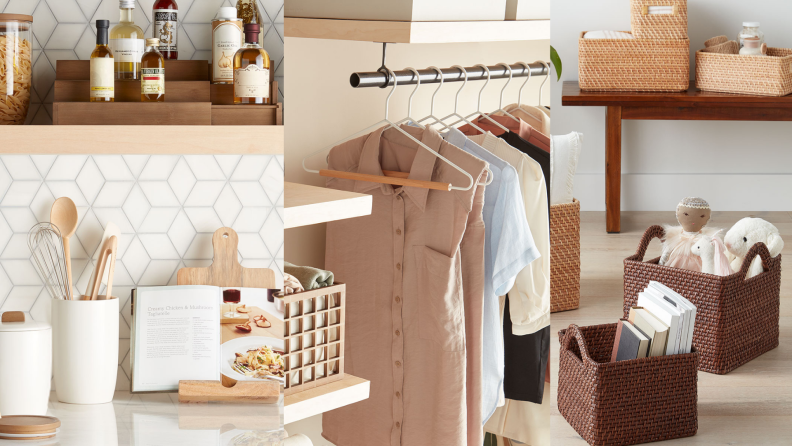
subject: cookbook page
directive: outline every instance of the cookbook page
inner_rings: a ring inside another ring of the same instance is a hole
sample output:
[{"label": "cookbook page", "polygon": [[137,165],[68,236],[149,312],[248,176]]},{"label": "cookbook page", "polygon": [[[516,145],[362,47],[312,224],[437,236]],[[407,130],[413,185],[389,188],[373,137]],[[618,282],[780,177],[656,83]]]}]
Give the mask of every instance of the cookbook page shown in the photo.
[{"label": "cookbook page", "polygon": [[141,287],[136,290],[134,306],[133,363],[132,392],[177,391],[180,380],[218,380],[220,376],[219,365],[220,319],[221,292],[219,287],[205,286],[167,286],[163,287]]}]

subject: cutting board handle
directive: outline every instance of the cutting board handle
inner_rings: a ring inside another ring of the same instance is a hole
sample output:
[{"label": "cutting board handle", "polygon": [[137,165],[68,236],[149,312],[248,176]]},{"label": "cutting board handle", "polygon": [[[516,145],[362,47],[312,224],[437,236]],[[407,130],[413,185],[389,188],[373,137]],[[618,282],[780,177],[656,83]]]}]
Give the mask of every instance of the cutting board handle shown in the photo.
[{"label": "cutting board handle", "polygon": [[238,258],[238,234],[232,229],[227,227],[223,227],[214,232],[212,239],[212,243],[214,252],[212,267],[231,268],[237,267],[241,268]]}]

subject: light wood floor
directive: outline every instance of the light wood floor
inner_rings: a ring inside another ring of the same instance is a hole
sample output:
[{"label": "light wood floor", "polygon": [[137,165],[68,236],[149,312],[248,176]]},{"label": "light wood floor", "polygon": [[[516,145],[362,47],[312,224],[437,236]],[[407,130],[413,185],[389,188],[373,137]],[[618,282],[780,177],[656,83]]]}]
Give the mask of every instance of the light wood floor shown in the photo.
[{"label": "light wood floor", "polygon": [[[749,215],[765,219],[777,226],[786,243],[783,251],[781,297],[780,346],[726,375],[719,375],[698,372],[698,432],[696,436],[654,444],[659,445],[792,445],[792,267],[792,213],[775,212]],[[623,259],[634,254],[643,231],[651,225],[664,223],[675,224],[673,210],[668,212],[622,212],[622,234],[609,234],[605,233],[605,214],[600,212],[582,213],[581,240],[582,244],[581,303],[578,310],[552,314],[551,330],[554,337],[551,343],[552,402],[551,425],[553,446],[582,446],[587,444],[560,415],[557,408],[557,389],[559,341],[556,333],[571,324],[590,325],[616,322],[622,315],[623,289]],[[735,221],[750,214],[735,212],[715,212],[709,226],[729,228]],[[659,241],[653,241],[646,258],[653,258],[660,254]]]}]

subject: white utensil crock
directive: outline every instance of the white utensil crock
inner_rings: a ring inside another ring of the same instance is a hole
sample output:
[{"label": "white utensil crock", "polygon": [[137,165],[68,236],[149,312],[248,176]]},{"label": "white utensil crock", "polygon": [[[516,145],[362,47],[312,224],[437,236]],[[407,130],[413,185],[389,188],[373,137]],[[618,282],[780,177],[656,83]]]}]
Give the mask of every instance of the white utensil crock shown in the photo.
[{"label": "white utensil crock", "polygon": [[115,390],[119,359],[119,300],[113,296],[104,301],[104,296],[99,296],[99,300],[69,300],[53,299],[52,304],[52,321],[54,345],[54,367],[55,389],[59,401],[74,404],[99,404],[111,402]]},{"label": "white utensil crock", "polygon": [[[14,311],[18,317],[24,317],[23,322],[0,322],[0,414],[4,416],[9,415],[46,415],[51,388],[52,364],[52,329],[49,323],[41,321],[32,321],[29,315]],[[12,312],[8,312],[4,315],[11,316]]]}]

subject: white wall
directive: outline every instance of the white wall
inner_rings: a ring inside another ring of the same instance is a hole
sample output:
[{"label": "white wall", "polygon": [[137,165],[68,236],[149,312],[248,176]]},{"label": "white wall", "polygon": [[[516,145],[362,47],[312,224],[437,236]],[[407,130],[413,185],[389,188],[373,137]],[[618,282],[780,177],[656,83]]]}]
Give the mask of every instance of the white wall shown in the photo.
[{"label": "white wall", "polygon": [[[375,71],[381,64],[381,44],[362,42],[330,41],[312,39],[286,38],[286,48],[290,61],[285,74],[288,81],[289,104],[286,108],[286,181],[323,186],[326,180],[318,175],[304,172],[300,164],[304,156],[378,122],[384,115],[384,100],[389,90],[374,88],[354,89],[349,86],[349,74],[358,71]],[[500,63],[530,62],[549,58],[548,41],[527,42],[454,44],[400,44],[388,46],[387,66],[395,70],[409,66],[422,69],[432,65],[444,68],[454,65],[471,66],[481,63],[489,65]],[[293,263],[322,267],[324,263],[325,224],[286,230],[286,259]],[[310,436],[315,445],[329,445],[321,436],[321,417],[317,416],[285,427],[290,434],[303,433]],[[438,93],[435,105],[435,115],[442,117],[452,112],[454,95],[462,83],[449,83]],[[413,116],[418,119],[429,114],[430,97],[437,85],[424,85],[416,94],[413,105]],[[406,116],[407,99],[414,86],[399,87],[391,100],[390,118],[400,119]],[[459,112],[466,115],[475,111],[477,95],[484,82],[470,82],[460,97]],[[497,108],[499,93],[506,80],[496,80],[489,84],[482,98],[482,109],[490,111]],[[523,93],[523,102],[536,104],[541,78],[530,79]],[[504,97],[504,105],[515,102],[519,86],[525,79],[514,79]],[[311,167],[325,166],[323,153],[308,163]],[[545,86],[545,103],[549,95],[549,80]]]},{"label": "white wall", "polygon": [[[707,199],[715,210],[750,211],[778,211],[792,209],[792,153],[789,149],[792,136],[792,123],[692,121],[623,121],[622,210],[670,210],[685,196],[696,195]],[[789,20],[792,15],[792,2],[781,0],[750,2],[734,0],[688,0],[689,23],[688,27],[691,44],[691,79],[694,72],[694,54],[708,38],[724,34],[733,40],[741,29],[743,21],[760,21],[769,46],[792,47],[792,36],[789,32]],[[553,134],[560,134],[575,130],[584,133],[584,145],[575,186],[575,194],[584,210],[605,210],[604,177],[605,107],[561,107],[560,83],[553,83]],[[552,43],[562,58],[564,70],[562,80],[577,80],[577,40],[581,31],[603,29],[630,30],[629,0],[552,0]]]}]

